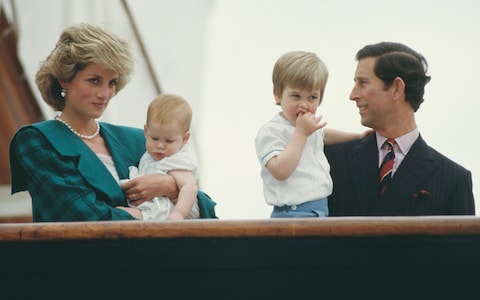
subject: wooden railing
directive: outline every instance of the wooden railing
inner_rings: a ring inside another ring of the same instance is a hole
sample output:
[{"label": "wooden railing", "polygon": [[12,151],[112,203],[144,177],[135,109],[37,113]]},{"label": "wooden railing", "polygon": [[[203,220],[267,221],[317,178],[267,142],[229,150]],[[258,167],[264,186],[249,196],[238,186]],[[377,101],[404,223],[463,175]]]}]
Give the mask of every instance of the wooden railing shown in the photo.
[{"label": "wooden railing", "polygon": [[192,220],[180,222],[128,221],[94,222],[29,223],[11,224],[0,224],[0,243],[11,241],[20,242],[35,242],[53,240],[100,240],[133,239],[197,238],[251,238],[282,237],[286,238],[313,237],[323,238],[330,237],[363,237],[406,236],[410,237],[419,236],[446,236],[455,235],[470,236],[480,236],[480,218],[474,217],[380,217],[376,218],[358,217],[351,217],[347,218],[305,219],[271,219],[247,221],[239,220]]},{"label": "wooden railing", "polygon": [[178,222],[148,222],[144,221],[0,224],[0,294],[8,292],[27,299],[40,295],[50,299],[85,299],[91,296],[107,299],[128,299],[146,297],[157,299],[165,298],[232,299],[302,299],[308,296],[318,299],[477,299],[480,294],[480,219],[476,217],[380,217],[376,218],[348,217],[350,218],[249,220],[197,220]]}]

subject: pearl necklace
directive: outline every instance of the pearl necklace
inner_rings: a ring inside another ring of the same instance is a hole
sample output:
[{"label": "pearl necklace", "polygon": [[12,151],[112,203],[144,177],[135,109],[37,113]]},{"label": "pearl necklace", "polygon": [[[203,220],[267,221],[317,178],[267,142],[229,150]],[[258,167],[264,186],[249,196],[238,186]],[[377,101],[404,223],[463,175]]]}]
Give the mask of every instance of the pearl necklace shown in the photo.
[{"label": "pearl necklace", "polygon": [[77,136],[81,138],[82,139],[91,140],[95,138],[99,133],[100,131],[100,127],[98,121],[96,121],[97,128],[94,134],[90,135],[84,135],[79,133],[75,130],[65,121],[59,116],[56,116],[55,119],[60,122],[64,124],[67,128]]}]

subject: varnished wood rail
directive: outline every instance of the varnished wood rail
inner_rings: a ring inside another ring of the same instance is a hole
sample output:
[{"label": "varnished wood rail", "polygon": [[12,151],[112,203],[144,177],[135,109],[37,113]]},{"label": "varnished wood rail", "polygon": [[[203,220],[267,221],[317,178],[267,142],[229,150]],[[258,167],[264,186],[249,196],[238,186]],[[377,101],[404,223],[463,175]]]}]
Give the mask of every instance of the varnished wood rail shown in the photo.
[{"label": "varnished wood rail", "polygon": [[167,299],[420,299],[480,299],[480,217],[446,217],[356,217],[313,219],[253,220],[196,220],[176,222],[147,222],[143,221],[0,224],[0,299]]},{"label": "varnished wood rail", "polygon": [[77,240],[82,239],[115,239],[188,238],[223,238],[300,237],[344,237],[405,236],[428,235],[434,236],[463,235],[480,235],[480,218],[476,217],[453,217],[354,217],[342,218],[308,219],[235,220],[193,220],[176,222],[136,221],[86,222],[32,223],[0,224],[0,242],[5,241]]}]

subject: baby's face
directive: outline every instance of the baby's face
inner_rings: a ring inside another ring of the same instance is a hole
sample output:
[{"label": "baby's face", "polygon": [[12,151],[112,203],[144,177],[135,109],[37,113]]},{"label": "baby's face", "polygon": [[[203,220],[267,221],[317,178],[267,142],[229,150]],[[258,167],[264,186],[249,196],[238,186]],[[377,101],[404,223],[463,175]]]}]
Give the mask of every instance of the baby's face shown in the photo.
[{"label": "baby's face", "polygon": [[188,140],[188,132],[186,133],[182,132],[179,125],[174,123],[152,123],[145,125],[144,129],[146,140],[146,148],[149,153],[155,160],[159,160],[177,153]]},{"label": "baby's face", "polygon": [[284,90],[280,96],[275,95],[276,102],[281,106],[282,110],[282,115],[290,122],[295,125],[298,116],[309,112],[315,115],[317,108],[320,103],[321,91],[319,90],[306,91],[306,90],[297,89],[287,86]]}]

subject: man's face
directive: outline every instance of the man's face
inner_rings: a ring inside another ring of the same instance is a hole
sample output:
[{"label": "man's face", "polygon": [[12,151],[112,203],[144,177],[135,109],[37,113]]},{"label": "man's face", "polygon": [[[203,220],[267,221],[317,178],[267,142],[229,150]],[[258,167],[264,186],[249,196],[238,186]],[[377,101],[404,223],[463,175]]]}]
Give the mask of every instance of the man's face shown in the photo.
[{"label": "man's face", "polygon": [[384,82],[374,74],[374,69],[376,58],[368,57],[358,61],[354,79],[355,83],[350,95],[350,100],[355,101],[361,117],[361,124],[367,127],[377,130],[384,127],[389,121],[395,107],[392,105],[390,88],[385,89]]}]

